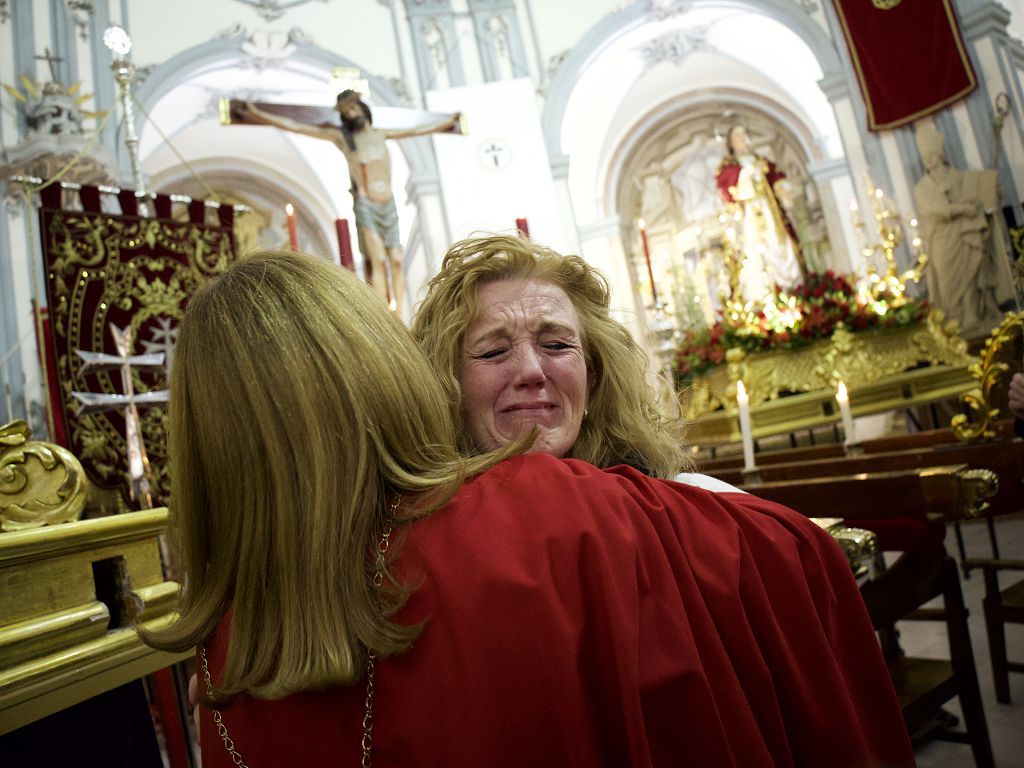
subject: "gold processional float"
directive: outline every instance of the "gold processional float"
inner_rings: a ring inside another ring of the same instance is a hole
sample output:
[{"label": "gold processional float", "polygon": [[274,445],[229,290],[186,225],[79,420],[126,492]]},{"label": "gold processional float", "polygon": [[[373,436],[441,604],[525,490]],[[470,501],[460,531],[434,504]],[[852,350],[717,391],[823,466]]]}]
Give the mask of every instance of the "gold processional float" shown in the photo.
[{"label": "gold processional float", "polygon": [[[922,249],[915,218],[910,220],[910,244],[917,259],[911,269],[899,271],[894,253],[903,240],[901,220],[887,196],[868,181],[878,239],[868,244],[856,202],[850,202],[851,215],[869,268],[857,285],[831,272],[811,275],[805,286],[746,302],[737,284],[743,243],[730,228],[721,243],[730,290],[723,292],[722,320],[712,327],[687,334],[681,344],[666,343],[669,334],[661,335],[660,355],[670,355],[684,415],[688,422],[688,441],[697,446],[711,446],[743,441],[742,416],[750,420],[747,441],[845,421],[849,433],[853,417],[900,410],[962,395],[978,417],[988,412],[987,385],[983,395],[978,383],[993,374],[994,352],[1006,340],[996,343],[985,362],[970,355],[956,323],[908,294],[908,285],[919,281],[929,259]],[[809,341],[798,335],[816,324],[831,332]],[[964,440],[976,428],[964,416],[957,419]],[[666,325],[655,323],[655,336]],[[881,271],[873,264],[880,259],[885,267]]]},{"label": "gold processional float", "polygon": [[81,521],[88,485],[83,467],[69,451],[53,444],[34,441],[24,421],[15,421],[0,428],[0,702],[0,735],[172,664],[190,655],[160,652],[143,644],[135,628],[161,629],[172,617],[179,584],[164,578],[159,541],[168,521],[166,507]]}]

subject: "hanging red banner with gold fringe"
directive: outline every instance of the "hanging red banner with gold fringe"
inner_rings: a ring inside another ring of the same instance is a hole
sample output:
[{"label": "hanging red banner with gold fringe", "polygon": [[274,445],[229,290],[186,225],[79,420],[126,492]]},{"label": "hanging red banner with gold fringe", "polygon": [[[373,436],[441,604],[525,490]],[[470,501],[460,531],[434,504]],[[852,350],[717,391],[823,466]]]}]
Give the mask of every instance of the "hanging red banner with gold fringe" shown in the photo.
[{"label": "hanging red banner with gold fringe", "polygon": [[951,0],[833,0],[866,104],[869,130],[876,131],[893,129],[940,110],[965,97],[977,87],[977,79],[963,42]]},{"label": "hanging red banner with gold fringe", "polygon": [[[224,271],[235,258],[232,205],[207,206],[200,199],[175,207],[168,195],[157,195],[152,202],[156,216],[140,216],[133,190],[121,190],[117,201],[107,196],[103,205],[97,187],[83,187],[75,194],[54,184],[41,192],[40,222],[48,304],[46,316],[41,319],[45,348],[46,375],[55,434],[81,461],[91,481],[117,509],[141,506],[139,501],[130,502],[131,481],[129,477],[124,414],[120,411],[80,414],[80,404],[71,393],[76,390],[104,395],[124,395],[124,387],[118,371],[87,371],[76,351],[117,354],[110,326],[131,330],[131,353],[164,352],[169,360],[185,305],[196,289],[211,277]],[[167,503],[169,485],[166,467],[166,407],[143,409],[139,427],[149,459],[150,483],[155,504]],[[131,373],[136,395],[167,386],[165,370],[135,369]]]}]

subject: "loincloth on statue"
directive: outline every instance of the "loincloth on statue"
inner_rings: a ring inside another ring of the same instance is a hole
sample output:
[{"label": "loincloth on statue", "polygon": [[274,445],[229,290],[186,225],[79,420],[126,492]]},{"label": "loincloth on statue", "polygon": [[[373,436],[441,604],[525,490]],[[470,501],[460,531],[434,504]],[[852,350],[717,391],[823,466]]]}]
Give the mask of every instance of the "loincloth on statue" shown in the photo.
[{"label": "loincloth on statue", "polygon": [[375,202],[366,197],[356,196],[354,202],[354,215],[357,227],[372,231],[379,235],[383,241],[386,248],[400,248],[399,216],[395,202],[393,197],[383,202]]}]

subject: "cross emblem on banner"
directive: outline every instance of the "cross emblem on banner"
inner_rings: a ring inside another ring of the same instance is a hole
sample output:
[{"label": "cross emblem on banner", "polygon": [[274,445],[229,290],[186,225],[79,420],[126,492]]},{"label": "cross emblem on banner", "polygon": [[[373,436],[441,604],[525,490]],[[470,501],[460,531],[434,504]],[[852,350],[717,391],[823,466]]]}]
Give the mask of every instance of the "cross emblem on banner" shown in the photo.
[{"label": "cross emblem on banner", "polygon": [[76,350],[76,354],[83,362],[80,373],[102,370],[120,370],[123,394],[102,394],[90,392],[72,392],[73,396],[82,403],[77,415],[124,409],[126,440],[132,501],[144,502],[148,508],[152,506],[152,496],[148,479],[149,463],[140,429],[139,408],[167,403],[168,389],[135,394],[132,378],[132,367],[163,367],[166,355],[162,352],[131,356],[132,334],[131,328],[120,329],[112,323],[109,327],[117,350],[117,355]]}]

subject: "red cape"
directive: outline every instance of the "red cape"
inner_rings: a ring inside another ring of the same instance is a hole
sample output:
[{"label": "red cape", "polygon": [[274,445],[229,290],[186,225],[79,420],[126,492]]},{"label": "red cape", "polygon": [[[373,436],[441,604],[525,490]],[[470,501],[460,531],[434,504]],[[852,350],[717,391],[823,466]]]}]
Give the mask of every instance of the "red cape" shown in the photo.
[{"label": "red cape", "polygon": [[[411,526],[400,549],[399,572],[421,584],[399,617],[404,621],[428,620],[423,633],[405,654],[378,662],[373,760],[374,766],[647,766],[909,766],[915,763],[888,675],[850,569],[837,545],[816,525],[784,507],[744,494],[720,494],[648,478],[628,467],[602,471],[582,462],[533,454],[514,458],[467,484],[448,507]],[[299,694],[272,703],[241,696],[222,716],[235,745],[250,767],[313,764],[358,765],[365,685]],[[232,765],[206,709],[202,717],[204,767]],[[226,631],[207,643],[214,680],[222,664]]]}]

